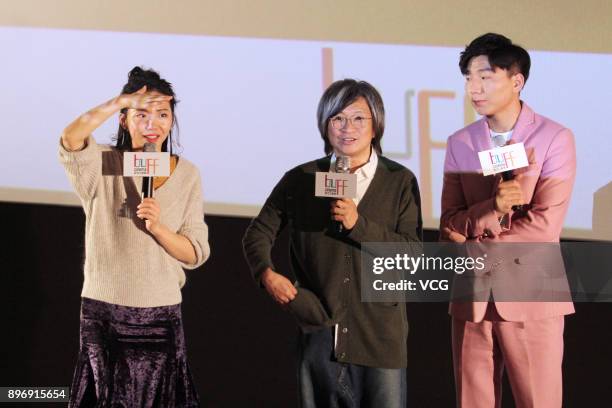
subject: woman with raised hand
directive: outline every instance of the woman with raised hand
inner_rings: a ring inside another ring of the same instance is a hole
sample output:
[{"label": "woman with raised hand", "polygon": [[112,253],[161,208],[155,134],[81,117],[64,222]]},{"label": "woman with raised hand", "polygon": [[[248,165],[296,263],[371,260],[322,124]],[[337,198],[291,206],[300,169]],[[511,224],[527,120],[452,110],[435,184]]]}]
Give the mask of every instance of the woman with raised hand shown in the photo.
[{"label": "woman with raised hand", "polygon": [[[81,115],[68,125],[61,136],[60,157],[69,179],[81,201],[86,215],[84,279],[82,294],[79,356],[71,389],[70,407],[112,406],[135,407],[199,407],[198,397],[188,369],[180,308],[182,287],[186,279],[184,269],[196,269],[209,257],[208,231],[204,219],[200,177],[197,168],[185,159],[172,154],[172,131],[176,124],[175,108],[176,100],[171,84],[154,71],[135,67],[131,71],[120,95]],[[142,151],[145,143],[153,143],[157,152],[170,152],[170,176],[154,178],[154,198],[141,199],[142,178],[122,176],[123,152]],[[108,119],[119,112],[119,127],[115,146],[97,145],[91,133]]]}]

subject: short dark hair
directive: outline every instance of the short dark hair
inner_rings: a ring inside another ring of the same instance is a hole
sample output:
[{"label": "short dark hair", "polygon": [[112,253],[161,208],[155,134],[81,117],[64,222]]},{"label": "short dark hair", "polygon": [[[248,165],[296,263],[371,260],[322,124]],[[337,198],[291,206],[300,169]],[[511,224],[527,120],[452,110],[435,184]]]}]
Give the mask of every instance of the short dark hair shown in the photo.
[{"label": "short dark hair", "polygon": [[[128,81],[122,89],[121,94],[128,94],[133,93],[145,86],[147,87],[147,92],[154,91],[173,97],[169,102],[173,118],[173,124],[168,136],[162,145],[162,151],[172,153],[173,138],[172,137],[174,128],[178,134],[178,123],[175,112],[175,107],[177,102],[175,93],[170,82],[160,77],[159,73],[151,69],[146,70],[136,65],[128,74]],[[132,150],[132,140],[128,130],[120,124],[117,134],[116,141],[116,147],[121,150]],[[122,115],[127,113],[127,107],[121,110]]]},{"label": "short dark hair", "polygon": [[329,120],[355,101],[361,96],[366,100],[372,115],[372,124],[374,133],[374,137],[372,141],[372,146],[379,155],[382,155],[381,140],[384,132],[385,122],[385,116],[384,107],[381,95],[372,85],[365,81],[358,81],[354,79],[344,79],[333,82],[324,92],[319,102],[317,110],[317,119],[319,131],[324,143],[325,154],[331,154],[333,150],[327,136],[327,132]]},{"label": "short dark hair", "polygon": [[523,75],[526,83],[529,76],[530,67],[531,63],[529,53],[522,47],[513,43],[510,39],[500,34],[492,33],[487,33],[476,38],[460,53],[459,66],[462,74],[466,75],[468,72],[468,65],[472,58],[483,55],[488,57],[491,67],[504,69],[513,74],[520,73]]}]

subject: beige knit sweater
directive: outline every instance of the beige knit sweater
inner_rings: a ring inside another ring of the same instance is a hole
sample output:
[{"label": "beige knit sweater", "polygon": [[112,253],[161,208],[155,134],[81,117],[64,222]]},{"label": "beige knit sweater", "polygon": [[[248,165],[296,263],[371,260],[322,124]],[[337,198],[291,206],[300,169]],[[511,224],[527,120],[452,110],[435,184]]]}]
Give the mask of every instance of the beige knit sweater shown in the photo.
[{"label": "beige knit sweater", "polygon": [[186,265],[169,255],[145,228],[144,221],[136,217],[136,207],[141,201],[142,177],[122,177],[123,158],[121,152],[110,146],[98,145],[90,136],[85,149],[73,152],[68,151],[60,144],[59,155],[69,179],[82,203],[86,217],[85,234],[85,255],[83,297],[125,306],[142,307],[152,307],[177,304],[181,302],[181,289],[186,279],[184,269],[195,269],[209,257],[208,230],[204,220],[201,180],[197,168],[184,158],[180,159],[176,168],[168,180],[153,194],[161,209],[161,220],[168,228],[189,239],[196,250],[197,260],[194,265]]}]

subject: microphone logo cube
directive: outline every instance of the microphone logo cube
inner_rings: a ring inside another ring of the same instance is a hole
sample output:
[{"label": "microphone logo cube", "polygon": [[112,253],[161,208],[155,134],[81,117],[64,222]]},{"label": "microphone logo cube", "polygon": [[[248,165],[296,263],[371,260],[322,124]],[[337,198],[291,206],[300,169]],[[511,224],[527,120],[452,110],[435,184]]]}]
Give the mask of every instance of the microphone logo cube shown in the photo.
[{"label": "microphone logo cube", "polygon": [[344,195],[346,186],[348,180],[344,178],[342,179],[337,179],[331,178],[325,173],[325,190],[326,194],[335,195]]},{"label": "microphone logo cube", "polygon": [[356,198],[357,175],[353,174],[328,172],[317,172],[315,180],[315,196],[320,197],[343,198]]},{"label": "microphone logo cube", "polygon": [[486,176],[528,166],[529,164],[525,148],[523,143],[516,143],[483,151],[478,153],[479,159],[483,173]]},{"label": "microphone logo cube", "polygon": [[161,176],[166,177],[170,175],[170,156],[168,152],[125,152],[124,157],[123,176],[135,176],[150,177]]}]

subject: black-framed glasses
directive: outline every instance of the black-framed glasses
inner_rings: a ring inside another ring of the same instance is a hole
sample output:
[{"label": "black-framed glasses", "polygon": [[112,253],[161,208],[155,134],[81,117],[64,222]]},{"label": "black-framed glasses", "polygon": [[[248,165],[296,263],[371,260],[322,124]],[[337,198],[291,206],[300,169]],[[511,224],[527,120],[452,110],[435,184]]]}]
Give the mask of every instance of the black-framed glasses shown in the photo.
[{"label": "black-framed glasses", "polygon": [[354,128],[361,129],[365,127],[367,120],[371,120],[371,117],[360,116],[356,116],[349,118],[344,116],[338,115],[331,118],[330,121],[331,125],[334,129],[339,130],[345,128],[348,121]]}]

